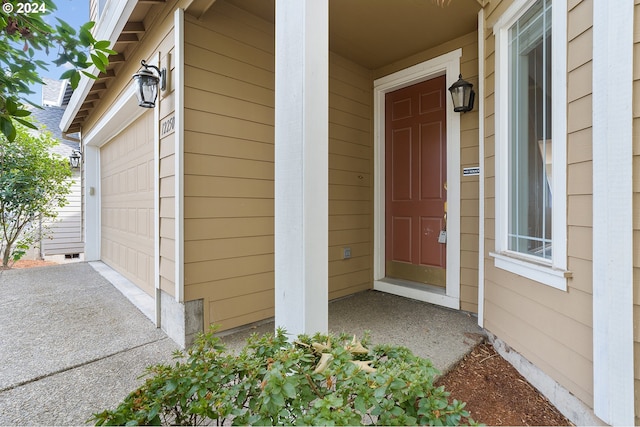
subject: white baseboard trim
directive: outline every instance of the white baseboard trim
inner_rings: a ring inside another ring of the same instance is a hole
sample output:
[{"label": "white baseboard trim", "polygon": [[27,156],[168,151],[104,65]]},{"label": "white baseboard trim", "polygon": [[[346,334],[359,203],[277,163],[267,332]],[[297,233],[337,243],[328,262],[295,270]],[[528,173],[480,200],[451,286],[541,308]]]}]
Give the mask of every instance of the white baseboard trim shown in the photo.
[{"label": "white baseboard trim", "polygon": [[594,410],[572,394],[565,388],[520,354],[512,349],[503,341],[488,331],[485,331],[489,341],[497,352],[506,360],[533,386],[543,395],[566,417],[573,423],[578,426],[603,426],[607,425],[594,414]]}]

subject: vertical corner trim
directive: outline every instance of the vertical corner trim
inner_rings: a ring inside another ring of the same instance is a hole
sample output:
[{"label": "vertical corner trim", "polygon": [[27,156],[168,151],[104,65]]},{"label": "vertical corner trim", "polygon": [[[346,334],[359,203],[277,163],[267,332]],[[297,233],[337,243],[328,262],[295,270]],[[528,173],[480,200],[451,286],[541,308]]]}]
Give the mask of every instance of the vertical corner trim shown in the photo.
[{"label": "vertical corner trim", "polygon": [[634,5],[632,1],[611,2],[607,0],[595,0],[593,7],[593,234],[593,331],[594,407],[595,414],[607,423],[614,425],[634,425],[634,420],[633,277],[633,102],[633,75]]},{"label": "vertical corner trim", "polygon": [[175,43],[174,47],[175,61],[174,78],[175,98],[175,213],[175,298],[178,303],[184,303],[184,64],[184,9],[177,9],[174,14],[174,31]]}]

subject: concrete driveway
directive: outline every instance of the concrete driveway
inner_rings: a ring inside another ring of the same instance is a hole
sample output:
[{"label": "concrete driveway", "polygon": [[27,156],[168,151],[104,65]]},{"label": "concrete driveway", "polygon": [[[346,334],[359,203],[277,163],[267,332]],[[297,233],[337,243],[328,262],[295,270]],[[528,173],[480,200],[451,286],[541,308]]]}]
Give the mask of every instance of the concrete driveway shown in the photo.
[{"label": "concrete driveway", "polygon": [[148,365],[172,361],[172,353],[179,347],[160,330],[116,289],[87,263],[77,263],[56,266],[4,271],[0,271],[0,425],[83,425],[95,412],[114,407],[143,381],[139,377]]}]

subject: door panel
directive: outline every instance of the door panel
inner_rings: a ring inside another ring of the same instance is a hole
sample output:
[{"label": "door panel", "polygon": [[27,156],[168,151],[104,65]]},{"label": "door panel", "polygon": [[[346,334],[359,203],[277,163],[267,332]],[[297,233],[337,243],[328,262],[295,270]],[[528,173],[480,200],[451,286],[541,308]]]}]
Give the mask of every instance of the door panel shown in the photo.
[{"label": "door panel", "polygon": [[386,132],[385,136],[386,176],[386,276],[445,287],[446,269],[446,245],[438,242],[439,232],[445,228],[446,174],[446,82],[443,76],[386,94]]},{"label": "door panel", "polygon": [[442,123],[436,122],[437,123],[422,124],[420,130],[420,159],[421,163],[420,168],[420,198],[424,201],[435,201],[432,205],[426,206],[427,208],[438,209],[439,205],[438,201],[445,200],[444,189],[444,185],[436,185],[438,182],[444,184],[446,177],[442,178],[445,166],[442,163],[446,156],[446,148],[433,141],[444,141],[445,139],[442,130]]},{"label": "door panel", "polygon": [[404,129],[394,130],[391,150],[392,156],[391,160],[392,164],[392,191],[391,196],[393,201],[409,201],[412,197],[412,175],[411,166],[412,162],[411,131],[410,127]]},{"label": "door panel", "polygon": [[422,217],[420,226],[421,233],[420,246],[420,253],[421,257],[418,264],[434,266],[444,266],[445,259],[443,258],[441,248],[444,244],[438,243],[438,236],[444,225],[442,217]]},{"label": "door panel", "polygon": [[412,250],[411,249],[412,238],[411,234],[412,230],[412,217],[396,217],[393,218],[392,228],[393,235],[398,237],[394,241],[393,252],[395,261],[411,262],[412,258],[411,257]]}]

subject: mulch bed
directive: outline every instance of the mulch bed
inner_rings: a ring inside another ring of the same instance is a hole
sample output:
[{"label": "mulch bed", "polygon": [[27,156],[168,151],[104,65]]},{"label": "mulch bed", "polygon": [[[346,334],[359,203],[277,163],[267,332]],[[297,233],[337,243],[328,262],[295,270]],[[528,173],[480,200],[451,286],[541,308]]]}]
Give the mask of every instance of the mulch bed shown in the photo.
[{"label": "mulch bed", "polygon": [[490,344],[482,343],[477,346],[457,365],[437,381],[437,385],[444,385],[446,390],[451,393],[451,397],[467,403],[466,407],[474,421],[492,426],[510,425],[515,426],[541,426],[574,425],[565,417],[543,396],[517,372],[515,368],[498,354]]}]

